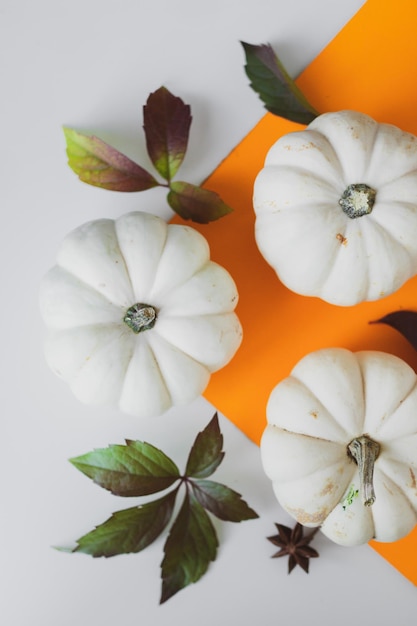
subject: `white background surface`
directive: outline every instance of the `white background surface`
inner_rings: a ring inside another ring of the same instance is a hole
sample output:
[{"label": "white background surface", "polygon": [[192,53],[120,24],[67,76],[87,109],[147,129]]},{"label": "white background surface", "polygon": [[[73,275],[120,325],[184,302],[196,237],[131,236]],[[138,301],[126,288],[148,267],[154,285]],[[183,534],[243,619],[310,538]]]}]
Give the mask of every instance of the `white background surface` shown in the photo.
[{"label": "white background surface", "polygon": [[39,280],[54,262],[58,245],[67,232],[83,222],[100,217],[116,217],[130,210],[146,210],[169,217],[162,190],[122,195],[82,185],[67,166],[61,125],[94,132],[147,167],[141,109],[149,93],[164,85],[191,105],[193,116],[189,149],[180,178],[199,184],[265,113],[259,100],[250,89],[243,69],[244,59],[239,40],[255,43],[271,42],[294,77],[320,52],[362,4],[362,0],[212,0],[207,4],[192,0],[132,0],[74,0],[70,2],[39,0],[0,0],[1,84],[1,191],[2,223],[1,389],[0,620],[5,626],[134,625],[239,624],[243,626],[312,623],[347,625],[368,618],[370,624],[416,624],[417,589],[368,546],[351,549],[338,548],[319,533],[314,542],[322,558],[312,561],[308,577],[299,567],[288,577],[286,560],[270,559],[275,549],[264,537],[275,533],[274,522],[289,522],[277,504],[260,468],[258,449],[221,415],[227,457],[213,478],[238,490],[261,517],[241,524],[216,524],[221,544],[217,558],[204,578],[159,607],[163,537],[143,553],[105,560],[56,552],[51,545],[67,545],[106,519],[113,511],[136,504],[100,489],[68,463],[67,458],[129,438],[147,440],[170,454],[181,468],[194,437],[209,421],[215,409],[202,399],[153,421],[139,421],[110,410],[95,410],[78,404],[65,385],[46,368],[42,353],[44,330],[38,311],[37,296]]}]

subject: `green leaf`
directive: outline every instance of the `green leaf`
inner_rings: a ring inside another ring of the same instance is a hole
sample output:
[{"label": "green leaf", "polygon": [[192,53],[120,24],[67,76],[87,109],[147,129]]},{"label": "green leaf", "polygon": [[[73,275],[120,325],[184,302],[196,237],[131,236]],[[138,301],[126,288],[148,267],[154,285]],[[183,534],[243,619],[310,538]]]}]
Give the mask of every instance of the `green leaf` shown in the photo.
[{"label": "green leaf", "polygon": [[82,552],[97,557],[109,557],[122,554],[139,552],[152,543],[161,533],[171,519],[177,490],[173,491],[161,498],[149,503],[116,512],[105,522],[97,527],[92,531],[77,540],[77,546],[72,552]]},{"label": "green leaf", "polygon": [[161,604],[188,585],[196,582],[204,575],[211,561],[215,561],[218,544],[216,532],[208,515],[191,493],[187,492],[181,509],[172,527],[164,547],[164,558],[161,565],[162,571],[162,590],[160,602]]},{"label": "green leaf", "polygon": [[150,444],[144,442],[127,440],[125,445],[111,445],[107,448],[94,450],[88,453],[69,460],[73,465],[100,486],[110,491],[115,495],[126,496],[141,496],[158,492],[172,485],[180,476],[179,471],[175,463],[160,450]]},{"label": "green leaf", "polygon": [[222,451],[223,441],[223,437],[220,431],[218,416],[216,412],[212,419],[202,432],[198,433],[188,457],[185,473],[187,477],[204,478],[211,475],[222,462],[224,455]]},{"label": "green leaf", "polygon": [[127,157],[97,137],[85,135],[69,128],[64,128],[67,149],[68,163],[71,168],[84,183],[110,190],[127,192],[142,191],[160,185],[151,174]]},{"label": "green leaf", "polygon": [[289,120],[302,124],[308,124],[320,114],[310,104],[297,86],[288,74],[272,48],[269,44],[255,45],[241,42],[246,56],[245,70],[252,88],[259,96],[268,111]]},{"label": "green leaf", "polygon": [[171,183],[169,192],[167,198],[169,204],[174,211],[184,219],[189,219],[197,223],[205,224],[218,219],[232,212],[232,208],[225,204],[217,193],[185,182],[176,181]]},{"label": "green leaf", "polygon": [[197,481],[192,481],[192,485],[195,497],[202,506],[216,516],[224,521],[239,522],[250,519],[254,519],[259,517],[257,513],[247,505],[247,503],[242,499],[240,494],[226,486],[213,481],[205,480],[199,480]]},{"label": "green leaf", "polygon": [[407,341],[417,350],[417,312],[408,310],[398,310],[400,311],[393,312],[377,320],[370,322],[375,324],[378,323],[386,324],[400,332]]},{"label": "green leaf", "polygon": [[126,440],[126,445],[113,445],[70,459],[74,466],[101,486],[117,495],[126,496],[144,495],[165,489],[177,481],[177,485],[168,493],[154,501],[114,513],[108,520],[77,540],[75,548],[56,548],[61,551],[82,552],[97,557],[108,557],[142,550],[152,543],[166,527],[173,514],[177,494],[182,484],[185,489],[185,497],[177,517],[174,521],[164,546],[164,557],[161,564],[162,586],[160,603],[164,602],[188,585],[198,581],[205,573],[211,561],[216,559],[218,540],[209,512],[224,520],[236,522],[256,518],[257,514],[242,500],[240,495],[227,487],[204,478],[211,475],[223,459],[223,437],[220,431],[216,412],[208,425],[197,435],[187,460],[187,473],[182,476],[174,462],[160,450],[150,444],[138,441]]},{"label": "green leaf", "polygon": [[187,148],[191,119],[190,106],[185,104],[180,98],[173,95],[164,86],[148,96],[147,104],[143,107],[144,127],[148,153],[156,169],[165,180],[170,181],[178,170],[184,158]]}]

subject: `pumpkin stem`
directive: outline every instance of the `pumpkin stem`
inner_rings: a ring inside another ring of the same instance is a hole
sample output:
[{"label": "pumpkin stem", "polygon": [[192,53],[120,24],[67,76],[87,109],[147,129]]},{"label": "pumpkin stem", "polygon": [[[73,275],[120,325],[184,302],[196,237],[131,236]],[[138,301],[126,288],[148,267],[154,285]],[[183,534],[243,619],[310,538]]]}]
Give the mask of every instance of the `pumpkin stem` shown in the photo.
[{"label": "pumpkin stem", "polygon": [[339,200],[339,203],[345,213],[348,217],[353,219],[371,213],[375,202],[376,195],[376,191],[367,185],[362,183],[357,184],[352,184],[347,187]]},{"label": "pumpkin stem", "polygon": [[380,451],[380,445],[365,434],[349,442],[348,451],[358,466],[360,481],[360,490],[363,504],[370,507],[375,501],[375,495],[373,483],[373,479],[374,465]]},{"label": "pumpkin stem", "polygon": [[142,303],[136,303],[127,310],[123,319],[123,320],[132,331],[136,334],[149,329],[153,327],[156,321],[157,315],[156,309],[150,305]]}]

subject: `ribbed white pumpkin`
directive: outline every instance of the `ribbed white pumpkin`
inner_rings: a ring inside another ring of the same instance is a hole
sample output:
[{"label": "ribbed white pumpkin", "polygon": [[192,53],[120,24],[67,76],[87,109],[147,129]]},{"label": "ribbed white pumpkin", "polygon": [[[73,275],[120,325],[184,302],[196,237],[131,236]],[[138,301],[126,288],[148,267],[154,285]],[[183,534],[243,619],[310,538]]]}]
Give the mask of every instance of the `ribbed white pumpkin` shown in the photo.
[{"label": "ribbed white pumpkin", "polygon": [[[345,349],[333,348],[310,353],[293,368],[290,376],[279,383],[272,392],[267,409],[268,424],[261,440],[261,453],[264,470],[272,482],[275,495],[284,509],[302,524],[312,527],[320,526],[324,534],[337,543],[348,546],[365,543],[373,538],[382,542],[392,542],[408,534],[417,522],[417,377],[412,368],[399,358],[382,352],[368,351],[353,353]],[[372,470],[372,454],[375,458],[373,480],[361,483],[360,454],[371,461],[367,471]]]},{"label": "ribbed white pumpkin", "polygon": [[304,130],[288,134],[280,138],[268,152],[264,167],[257,176],[254,187],[255,231],[258,246],[266,261],[273,267],[281,281],[291,290],[304,296],[316,296],[335,305],[353,305],[362,301],[379,299],[395,291],[417,273],[417,138],[391,125],[378,123],[366,115],[351,110],[320,115]]},{"label": "ribbed white pumpkin", "polygon": [[204,391],[211,374],[229,362],[240,345],[242,334],[240,323],[234,311],[238,298],[236,285],[226,270],[210,260],[208,243],[204,237],[189,226],[168,224],[157,216],[135,211],[116,220],[102,219],[88,223],[76,229],[65,238],[59,250],[56,266],[51,269],[42,282],[40,293],[40,305],[44,321],[51,331],[46,343],[46,358],[53,371],[70,384],[72,391],[82,401],[89,404],[118,406],[122,411],[139,416],[149,416],[163,413],[172,406],[190,402]]}]

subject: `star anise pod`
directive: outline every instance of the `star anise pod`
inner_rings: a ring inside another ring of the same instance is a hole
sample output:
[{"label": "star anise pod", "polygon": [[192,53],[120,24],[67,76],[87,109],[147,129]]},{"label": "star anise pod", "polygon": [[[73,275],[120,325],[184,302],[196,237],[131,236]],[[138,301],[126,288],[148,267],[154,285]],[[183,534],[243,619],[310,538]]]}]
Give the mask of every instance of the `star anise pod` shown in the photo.
[{"label": "star anise pod", "polygon": [[271,557],[274,558],[285,556],[289,556],[288,565],[288,575],[298,564],[307,574],[309,570],[309,559],[319,557],[319,553],[313,548],[309,544],[319,529],[315,528],[312,532],[304,536],[303,526],[298,521],[293,529],[281,524],[275,524],[279,534],[269,537],[268,540],[281,549]]}]

